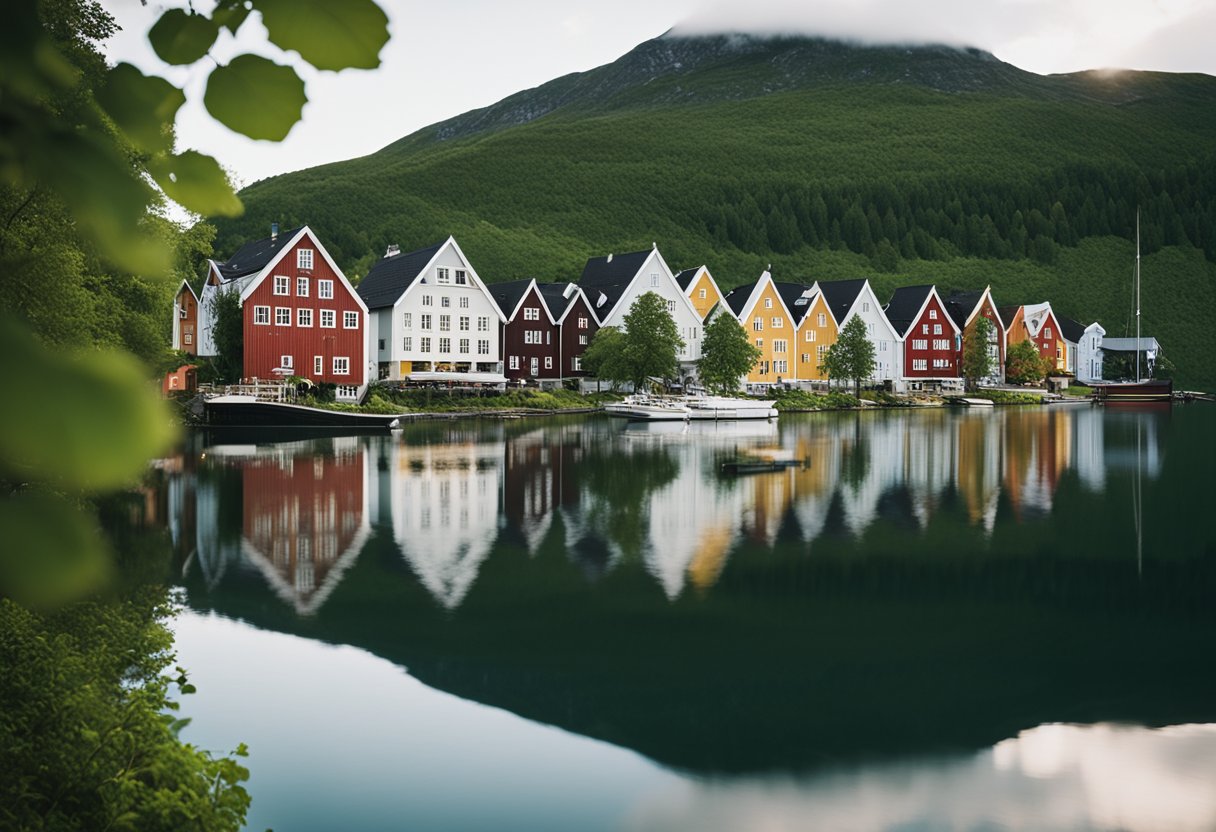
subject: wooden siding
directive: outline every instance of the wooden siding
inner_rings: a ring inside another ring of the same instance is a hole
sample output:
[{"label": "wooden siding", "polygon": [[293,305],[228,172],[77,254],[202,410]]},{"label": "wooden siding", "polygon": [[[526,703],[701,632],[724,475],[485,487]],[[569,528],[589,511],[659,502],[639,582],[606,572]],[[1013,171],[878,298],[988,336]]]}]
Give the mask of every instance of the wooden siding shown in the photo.
[{"label": "wooden siding", "polygon": [[[282,356],[293,356],[293,374],[313,381],[358,386],[366,383],[366,318],[354,294],[321,255],[315,242],[306,234],[291,249],[286,249],[262,282],[243,302],[244,374],[246,378],[275,378],[274,369],[281,366]],[[296,251],[302,248],[313,250],[313,268],[298,269]],[[318,283],[322,280],[333,280],[333,299],[320,299]],[[288,295],[274,295],[275,275],[288,277]],[[333,360],[336,356],[348,358],[349,373],[345,375],[335,374]],[[269,324],[255,324],[255,309],[260,306],[269,307]],[[299,327],[299,309],[312,310],[312,327]],[[321,310],[333,310],[335,327],[321,327]],[[356,313],[358,325],[353,330],[343,327],[346,312]],[[289,324],[276,323],[277,308],[289,309]],[[307,296],[298,293],[297,278],[306,279],[308,287]],[[322,358],[321,373],[315,371],[315,356]]]},{"label": "wooden siding", "polygon": [[[704,270],[691,284],[687,294],[695,310],[703,321],[705,317],[714,306],[722,301],[722,297],[708,271]],[[703,291],[705,296],[701,297]]]},{"label": "wooden siding", "polygon": [[178,315],[178,320],[175,328],[176,338],[173,348],[194,355],[198,355],[199,319],[198,301],[189,288],[183,285],[180,289],[176,301],[176,311]]},{"label": "wooden siding", "polygon": [[[544,303],[534,286],[529,286],[528,291],[520,303],[514,317],[500,328],[501,347],[505,376],[511,381],[542,379],[555,379],[561,376],[560,356],[561,348],[560,328],[551,323]],[[535,333],[540,342],[527,343],[526,338],[528,333]],[[535,314],[535,319],[529,320],[527,314]],[[532,366],[534,358],[536,368],[534,373]]]},{"label": "wooden siding", "polygon": [[[794,379],[796,371],[797,332],[782,303],[776,288],[771,281],[765,280],[763,287],[755,303],[747,310],[741,323],[750,340],[761,350],[761,357],[747,376],[747,382],[753,384],[770,384]],[[784,342],[784,350],[779,352],[775,349],[778,341]],[[758,317],[761,329],[755,329]],[[766,301],[772,305],[766,307]]]},{"label": "wooden siding", "polygon": [[[956,337],[955,328],[937,294],[933,292],[924,308],[907,332],[903,343],[904,357],[903,376],[908,379],[955,378],[959,376],[959,343]],[[934,348],[934,341],[946,341],[946,348]],[[917,369],[914,361],[924,361],[924,369]],[[921,341],[925,342],[923,348],[916,345]]]},{"label": "wooden siding", "polygon": [[992,371],[991,375],[1004,379],[1005,355],[1006,346],[1000,319],[989,295],[985,295],[982,305],[978,313],[967,323],[963,333],[963,351],[965,352],[968,342],[974,337],[980,318],[986,318],[991,322],[994,332],[998,364]]},{"label": "wooden siding", "polygon": [[[797,342],[795,351],[797,356],[796,371],[796,379],[800,381],[823,381],[827,378],[820,368],[823,357],[830,346],[835,343],[838,337],[838,332],[822,293],[818,293],[797,332]],[[821,315],[823,323],[819,323]]]},{"label": "wooden siding", "polygon": [[[561,364],[559,376],[563,378],[584,377],[590,375],[584,370],[575,370],[573,362],[575,358],[581,358],[599,326],[586,301],[585,297],[580,294],[564,318],[561,328]],[[579,326],[580,319],[585,319],[587,326],[583,328]],[[586,343],[579,341],[585,335]]]}]

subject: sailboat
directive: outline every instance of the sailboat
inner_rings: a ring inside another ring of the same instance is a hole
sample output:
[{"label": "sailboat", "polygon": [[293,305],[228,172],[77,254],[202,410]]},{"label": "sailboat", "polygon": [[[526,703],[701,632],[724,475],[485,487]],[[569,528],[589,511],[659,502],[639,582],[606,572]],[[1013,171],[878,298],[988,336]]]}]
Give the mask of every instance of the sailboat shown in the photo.
[{"label": "sailboat", "polygon": [[1167,402],[1172,401],[1172,379],[1141,379],[1141,356],[1143,344],[1141,339],[1140,276],[1140,230],[1139,211],[1137,211],[1136,232],[1136,256],[1134,285],[1136,310],[1136,380],[1132,381],[1093,384],[1099,400],[1108,404],[1127,402]]}]

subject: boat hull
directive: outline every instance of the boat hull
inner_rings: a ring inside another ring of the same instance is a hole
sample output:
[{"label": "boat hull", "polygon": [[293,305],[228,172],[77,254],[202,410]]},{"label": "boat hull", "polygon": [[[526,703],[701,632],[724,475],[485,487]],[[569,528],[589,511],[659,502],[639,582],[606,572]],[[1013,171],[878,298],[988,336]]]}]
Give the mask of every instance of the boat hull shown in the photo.
[{"label": "boat hull", "polygon": [[251,400],[233,401],[219,397],[203,403],[208,424],[213,426],[329,428],[388,430],[397,425],[400,418],[396,415],[365,414],[336,411],[283,403]]},{"label": "boat hull", "polygon": [[1093,388],[1099,400],[1105,403],[1115,403],[1160,402],[1171,401],[1173,393],[1171,379],[1102,384],[1094,384]]}]

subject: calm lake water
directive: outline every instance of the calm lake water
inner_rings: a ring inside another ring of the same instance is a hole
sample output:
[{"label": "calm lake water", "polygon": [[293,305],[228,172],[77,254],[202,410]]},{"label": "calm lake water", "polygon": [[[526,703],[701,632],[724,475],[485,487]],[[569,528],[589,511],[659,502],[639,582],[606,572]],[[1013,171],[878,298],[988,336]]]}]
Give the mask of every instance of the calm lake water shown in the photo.
[{"label": "calm lake water", "polygon": [[[232,433],[199,434],[162,472],[186,611],[176,623],[179,658],[200,690],[184,702],[187,740],[218,751],[250,745],[251,829],[302,830],[1195,830],[1216,830],[1216,407],[1121,410],[1082,407],[790,415],[776,424],[630,425],[600,417],[430,423],[390,436],[325,438],[273,443]],[[791,470],[740,477],[721,476],[721,463],[754,452],[799,460]]]}]

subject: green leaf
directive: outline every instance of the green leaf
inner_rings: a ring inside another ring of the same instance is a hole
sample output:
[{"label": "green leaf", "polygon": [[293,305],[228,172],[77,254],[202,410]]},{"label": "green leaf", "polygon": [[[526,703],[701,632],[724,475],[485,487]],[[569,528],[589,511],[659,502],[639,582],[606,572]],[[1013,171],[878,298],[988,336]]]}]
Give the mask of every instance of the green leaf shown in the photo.
[{"label": "green leaf", "polygon": [[341,3],[334,3],[329,0],[254,0],[254,7],[261,13],[270,41],[286,50],[295,50],[317,69],[336,71],[347,68],[374,68],[380,65],[379,52],[388,40],[387,15],[373,0],[345,0]]},{"label": "green leaf", "polygon": [[183,91],[164,79],[156,76],[147,76],[130,64],[120,63],[108,72],[105,83],[96,94],[97,100],[119,126],[139,147],[153,153],[172,151],[173,136],[171,128],[177,111],[186,100]]},{"label": "green leaf", "polygon": [[175,433],[167,411],[156,390],[148,385],[144,370],[131,355],[116,351],[92,350],[77,355],[49,349],[13,319],[0,320],[0,390],[9,391],[0,397],[0,469],[17,481],[35,479],[63,487],[98,490],[120,487],[133,481],[146,469],[147,459],[167,447]]},{"label": "green leaf", "polygon": [[279,65],[263,57],[245,54],[234,58],[228,65],[219,67],[211,72],[203,101],[210,114],[230,129],[255,139],[281,141],[300,118],[303,106],[307,101],[304,84],[293,68]]},{"label": "green leaf", "polygon": [[4,545],[0,550],[0,597],[8,596],[27,606],[40,607],[58,606],[94,590],[105,581],[109,573],[109,555],[96,519],[71,502],[55,495],[37,492],[26,492],[0,499],[0,528],[4,528]]},{"label": "green leaf", "polygon": [[218,26],[208,18],[179,9],[171,9],[163,13],[148,33],[148,38],[156,54],[167,63],[177,65],[191,64],[203,57],[208,51],[218,35]]},{"label": "green leaf", "polygon": [[234,192],[223,169],[213,157],[193,151],[187,151],[181,154],[169,157],[152,166],[152,172],[165,194],[189,210],[204,216],[239,216],[243,211],[243,205]]}]

